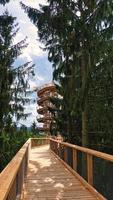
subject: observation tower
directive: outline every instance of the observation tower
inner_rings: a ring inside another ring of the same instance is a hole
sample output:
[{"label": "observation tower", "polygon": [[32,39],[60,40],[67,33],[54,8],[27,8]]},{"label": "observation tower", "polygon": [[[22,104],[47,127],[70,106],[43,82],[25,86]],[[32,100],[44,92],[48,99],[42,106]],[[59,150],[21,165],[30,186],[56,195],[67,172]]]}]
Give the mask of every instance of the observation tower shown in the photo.
[{"label": "observation tower", "polygon": [[38,106],[37,113],[38,111],[39,117],[37,119],[38,122],[42,124],[43,125],[37,128],[41,131],[48,132],[50,131],[50,125],[52,120],[52,116],[50,112],[49,113],[49,108],[51,108],[53,106],[52,103],[51,103],[49,98],[53,96],[56,96],[56,89],[54,84],[52,83],[48,84],[46,84],[39,88],[38,88],[37,92],[38,100],[37,102]]}]

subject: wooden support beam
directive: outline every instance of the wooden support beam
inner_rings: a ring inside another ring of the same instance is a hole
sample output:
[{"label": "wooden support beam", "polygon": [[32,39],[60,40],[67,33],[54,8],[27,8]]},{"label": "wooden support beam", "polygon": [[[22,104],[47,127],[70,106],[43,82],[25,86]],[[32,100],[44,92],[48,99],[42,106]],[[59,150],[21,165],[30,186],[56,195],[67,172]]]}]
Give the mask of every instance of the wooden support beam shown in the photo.
[{"label": "wooden support beam", "polygon": [[73,168],[76,172],[77,170],[77,150],[73,149]]},{"label": "wooden support beam", "polygon": [[67,148],[68,147],[64,146],[64,160],[67,164]]},{"label": "wooden support beam", "polygon": [[93,156],[88,154],[87,155],[87,173],[88,183],[93,186]]}]

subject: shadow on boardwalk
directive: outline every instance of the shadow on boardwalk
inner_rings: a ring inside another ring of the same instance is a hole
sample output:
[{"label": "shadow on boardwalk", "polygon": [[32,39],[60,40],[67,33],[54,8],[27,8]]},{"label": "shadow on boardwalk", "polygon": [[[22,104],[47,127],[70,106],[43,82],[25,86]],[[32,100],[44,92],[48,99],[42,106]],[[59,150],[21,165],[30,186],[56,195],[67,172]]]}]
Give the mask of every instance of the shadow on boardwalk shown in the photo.
[{"label": "shadow on boardwalk", "polygon": [[73,176],[60,162],[51,152],[48,145],[44,146],[43,146],[31,149],[30,156],[29,166],[27,176],[25,182],[23,194],[23,200],[76,200],[81,200],[79,199],[86,200],[95,200],[96,198],[86,189],[84,187],[80,182],[80,181]]}]

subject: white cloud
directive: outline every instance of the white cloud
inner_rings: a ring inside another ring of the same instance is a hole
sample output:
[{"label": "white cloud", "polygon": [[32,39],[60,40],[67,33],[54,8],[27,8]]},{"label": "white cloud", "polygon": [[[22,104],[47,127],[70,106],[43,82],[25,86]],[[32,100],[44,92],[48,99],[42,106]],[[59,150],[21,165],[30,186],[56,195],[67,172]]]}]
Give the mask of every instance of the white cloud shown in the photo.
[{"label": "white cloud", "polygon": [[35,82],[36,81],[30,80],[29,79],[30,89],[33,90],[37,87],[37,86]]},{"label": "white cloud", "polygon": [[[47,53],[44,52],[40,47],[40,46],[43,47],[43,46],[38,40],[37,29],[31,22],[20,6],[19,1],[15,0],[11,0],[9,4],[6,4],[6,7],[0,6],[0,13],[2,14],[7,7],[8,10],[10,14],[11,12],[12,16],[17,17],[17,20],[19,24],[20,29],[16,36],[14,40],[14,43],[17,43],[22,40],[27,36],[28,47],[22,51],[22,55],[20,55],[18,60],[14,63],[17,64],[19,64],[18,65],[23,62],[31,61],[35,64],[36,64],[35,72],[36,76],[30,80],[30,88],[32,89],[36,87],[38,87],[46,83],[51,81],[52,77],[52,71],[51,66],[47,60]],[[37,103],[29,105],[26,105],[25,112],[31,112],[31,115],[26,119],[28,120],[21,120],[20,123],[22,123],[28,126],[32,125],[30,124],[35,120],[36,122],[37,110]],[[22,0],[22,2],[29,6],[40,9],[39,8],[39,4],[47,4],[47,1],[45,0]],[[35,94],[34,96],[35,100],[37,97]],[[38,68],[37,66],[38,64]]]},{"label": "white cloud", "polygon": [[20,23],[22,24],[26,24],[27,22],[24,20],[20,19]]},{"label": "white cloud", "polygon": [[[14,40],[14,43],[16,43],[20,41],[26,37],[27,35],[27,40],[28,44],[29,44],[27,48],[23,50],[23,55],[21,55],[21,58],[25,58],[27,62],[32,60],[32,56],[42,56],[46,53],[39,47],[43,45],[37,40],[38,37],[37,32],[37,28],[32,24],[27,16],[21,8],[19,2],[20,1],[15,1],[13,0],[8,4],[7,5],[8,12],[13,14],[13,16],[17,17],[17,22],[18,20],[20,29],[16,36]],[[39,0],[37,4],[37,1],[36,0],[28,1],[22,1],[27,4],[27,2],[32,6],[36,6],[36,3],[38,6],[40,1]],[[44,1],[40,2],[43,3],[44,3]]]},{"label": "white cloud", "polygon": [[36,42],[34,43],[35,42],[29,39],[28,42],[29,43],[27,49],[26,47],[23,51],[23,56],[21,57],[30,57],[35,56],[40,57],[44,55],[46,53],[40,49],[38,42],[34,41]]},{"label": "white cloud", "polygon": [[21,58],[25,60],[27,61],[25,62],[33,61],[32,58],[28,52],[29,51],[25,51],[19,56],[20,60]]},{"label": "white cloud", "polygon": [[40,75],[38,75],[36,74],[34,78],[33,76],[33,78],[29,80],[30,90],[33,91],[37,89],[35,88],[37,88],[41,85],[43,85],[41,84],[45,82],[45,81],[44,77]]},{"label": "white cloud", "polygon": [[37,122],[36,118],[37,116],[37,104],[35,103],[36,104],[31,104],[26,106],[25,109],[25,113],[30,113],[32,114],[28,116],[26,120],[20,120],[20,123],[23,124],[27,126],[32,126],[30,125],[34,122],[33,121]]},{"label": "white cloud", "polygon": [[[24,58],[28,60],[26,61],[30,61],[32,60],[32,56],[41,56],[45,55],[45,52],[39,47],[41,46],[42,48],[42,44],[37,40],[38,35],[37,37],[37,29],[27,18],[24,22],[23,17],[23,13],[22,15],[22,19],[21,17],[21,13],[19,15],[18,21],[19,20],[20,31],[19,32],[16,36],[14,41],[15,43],[20,41],[26,37],[27,35],[27,41],[28,45],[27,48],[24,49],[22,53],[21,58]],[[20,10],[21,11],[22,13],[22,10]]]},{"label": "white cloud", "polygon": [[[30,32],[30,33],[34,32],[35,33],[35,37],[37,37],[36,27],[32,25],[28,27],[28,29]],[[31,36],[34,40],[34,35],[31,34]]]},{"label": "white cloud", "polygon": [[39,81],[44,81],[44,78],[42,76],[38,75],[37,78]]},{"label": "white cloud", "polygon": [[19,42],[24,39],[25,39],[25,37],[23,33],[22,32],[18,32],[16,35],[16,38],[15,36],[13,43],[14,41],[14,45],[15,44]]},{"label": "white cloud", "polygon": [[30,6],[34,8],[39,9],[39,4],[46,5],[47,5],[47,1],[45,0],[22,0],[22,1],[25,5]]}]

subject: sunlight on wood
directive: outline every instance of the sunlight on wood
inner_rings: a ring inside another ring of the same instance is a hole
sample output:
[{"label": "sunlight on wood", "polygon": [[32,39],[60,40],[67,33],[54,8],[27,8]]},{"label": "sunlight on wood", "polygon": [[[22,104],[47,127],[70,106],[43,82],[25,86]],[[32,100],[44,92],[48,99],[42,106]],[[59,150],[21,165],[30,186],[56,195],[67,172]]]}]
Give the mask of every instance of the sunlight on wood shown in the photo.
[{"label": "sunlight on wood", "polygon": [[78,199],[89,200],[93,200],[98,199],[89,191],[85,188],[77,178],[72,175],[69,171],[51,152],[49,148],[49,144],[44,146],[31,149],[30,154],[30,158],[28,171],[27,178],[26,176],[23,192],[23,196],[22,200],[71,200]]}]

